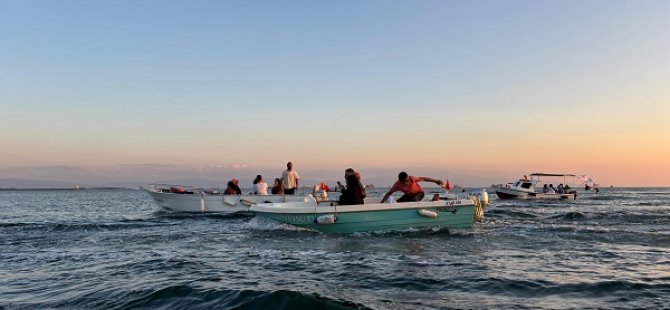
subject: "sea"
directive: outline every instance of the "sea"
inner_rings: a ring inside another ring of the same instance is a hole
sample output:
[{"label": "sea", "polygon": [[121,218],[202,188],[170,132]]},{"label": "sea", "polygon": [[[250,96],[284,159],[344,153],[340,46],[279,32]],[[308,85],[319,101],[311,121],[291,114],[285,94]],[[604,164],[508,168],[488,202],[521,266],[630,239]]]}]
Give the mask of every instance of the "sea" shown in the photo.
[{"label": "sea", "polygon": [[597,194],[583,194],[576,200],[554,201],[505,201],[492,199],[484,220],[470,230],[412,230],[366,233],[342,236],[318,233],[246,215],[202,214],[181,214],[162,211],[145,192],[137,190],[38,190],[0,191],[0,309],[670,309],[670,188],[605,188]]}]

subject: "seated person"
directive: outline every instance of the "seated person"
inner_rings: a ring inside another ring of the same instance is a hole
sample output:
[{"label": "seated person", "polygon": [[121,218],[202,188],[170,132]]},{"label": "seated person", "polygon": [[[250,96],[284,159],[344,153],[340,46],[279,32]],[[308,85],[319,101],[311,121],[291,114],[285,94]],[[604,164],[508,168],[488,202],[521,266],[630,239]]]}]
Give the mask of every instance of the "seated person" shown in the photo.
[{"label": "seated person", "polygon": [[281,180],[278,178],[277,177],[274,181],[274,182],[273,186],[271,190],[271,194],[276,195],[283,195],[284,193],[283,186]]},{"label": "seated person", "polygon": [[239,180],[236,178],[234,178],[230,181],[233,182],[233,188],[235,191],[237,196],[242,194],[242,192],[239,186]]},{"label": "seated person", "polygon": [[268,186],[263,179],[261,175],[257,175],[253,182],[252,190],[252,194],[257,195],[268,195],[267,188],[268,190]]},{"label": "seated person", "polygon": [[543,189],[543,193],[548,193],[549,191],[549,189],[548,184],[544,184]]},{"label": "seated person", "polygon": [[339,198],[339,205],[349,205],[364,204],[364,198],[366,197],[365,190],[362,185],[356,174],[357,173],[345,173],[346,186],[342,192]]},{"label": "seated person", "polygon": [[553,184],[550,184],[548,189],[547,193],[551,194],[555,194],[556,192],[555,188],[554,188]]},{"label": "seated person", "polygon": [[227,186],[223,193],[223,195],[238,195],[237,191],[235,189],[236,186],[233,181],[229,181],[227,184]]},{"label": "seated person", "polygon": [[422,177],[410,176],[405,172],[401,172],[398,176],[398,181],[396,181],[388,192],[384,196],[381,201],[381,203],[386,202],[388,198],[394,193],[398,191],[403,191],[404,195],[396,201],[398,202],[404,202],[421,201],[425,195],[423,189],[417,182],[431,182],[440,186],[444,185],[442,181],[426,177]]},{"label": "seated person", "polygon": [[563,184],[559,184],[557,188],[557,193],[560,194],[564,194],[567,192],[564,189]]}]

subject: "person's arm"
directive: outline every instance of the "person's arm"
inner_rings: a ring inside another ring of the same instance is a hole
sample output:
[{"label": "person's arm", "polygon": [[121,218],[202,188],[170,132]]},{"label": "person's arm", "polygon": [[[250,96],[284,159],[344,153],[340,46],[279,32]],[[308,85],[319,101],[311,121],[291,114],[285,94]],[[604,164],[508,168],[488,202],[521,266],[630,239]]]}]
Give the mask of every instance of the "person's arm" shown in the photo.
[{"label": "person's arm", "polygon": [[381,203],[385,203],[386,201],[393,193],[402,189],[402,183],[398,184],[400,183],[396,182],[384,196],[381,201]]},{"label": "person's arm", "polygon": [[442,184],[444,183],[440,180],[427,177],[418,177],[418,181],[421,182],[431,182],[436,184],[440,186],[444,185]]},{"label": "person's arm", "polygon": [[296,181],[296,189],[299,189],[300,188],[299,183],[299,178],[300,178],[297,172],[295,171],[294,170]]},{"label": "person's arm", "polygon": [[392,192],[391,190],[385,194],[382,199],[380,203],[385,203],[389,196],[393,194],[393,190]]}]

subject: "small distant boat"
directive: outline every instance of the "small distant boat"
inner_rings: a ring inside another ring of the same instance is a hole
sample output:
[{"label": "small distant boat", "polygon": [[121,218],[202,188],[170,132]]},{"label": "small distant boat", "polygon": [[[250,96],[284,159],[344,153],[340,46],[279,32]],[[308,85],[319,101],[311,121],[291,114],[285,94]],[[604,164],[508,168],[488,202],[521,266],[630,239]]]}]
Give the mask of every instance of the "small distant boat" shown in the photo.
[{"label": "small distant boat", "polygon": [[271,203],[305,201],[305,195],[223,195],[220,191],[199,189],[191,186],[160,184],[149,184],[147,188],[143,188],[151,197],[158,206],[167,210],[175,212],[194,213],[226,213],[247,212],[252,204],[263,203]]},{"label": "small distant boat", "polygon": [[402,230],[412,228],[465,229],[472,228],[474,223],[483,219],[483,205],[477,196],[472,196],[465,198],[459,198],[454,195],[433,197],[432,199],[418,202],[390,203],[379,203],[379,197],[365,199],[365,204],[359,205],[338,205],[333,202],[320,202],[315,199],[301,202],[275,203],[251,205],[250,211],[261,217],[296,226],[321,232],[337,234],[347,234],[359,232],[384,231]]},{"label": "small distant boat", "polygon": [[[517,181],[513,183],[493,185],[492,189],[500,199],[576,199],[579,193],[578,191],[583,187],[585,191],[595,190],[597,192],[597,186],[588,175],[563,174],[541,173],[532,173],[529,178],[525,176]],[[545,193],[543,190],[544,185],[549,183],[558,185],[559,183],[571,186],[566,193]]]}]

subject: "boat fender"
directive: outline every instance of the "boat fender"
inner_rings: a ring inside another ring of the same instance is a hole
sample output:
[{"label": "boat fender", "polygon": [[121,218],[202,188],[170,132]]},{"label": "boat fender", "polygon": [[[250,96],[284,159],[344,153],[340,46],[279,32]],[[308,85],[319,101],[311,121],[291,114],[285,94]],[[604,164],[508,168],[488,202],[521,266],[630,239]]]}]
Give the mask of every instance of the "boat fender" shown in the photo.
[{"label": "boat fender", "polygon": [[425,210],[421,209],[417,211],[419,212],[418,213],[423,216],[433,218],[437,218],[439,214],[433,211]]},{"label": "boat fender", "polygon": [[229,200],[230,199],[223,198],[224,205],[225,204],[230,206],[234,206],[238,203],[237,202]]},{"label": "boat fender", "polygon": [[482,207],[487,208],[489,204],[489,196],[486,190],[482,190],[479,197],[480,201],[482,205]]},{"label": "boat fender", "polygon": [[245,205],[248,206],[252,206],[250,205],[254,204],[254,202],[250,200],[246,199],[240,199],[240,202]]},{"label": "boat fender", "polygon": [[321,224],[333,224],[337,221],[337,217],[333,214],[328,214],[330,215],[324,215],[320,216],[315,219],[316,223]]},{"label": "boat fender", "polygon": [[203,195],[202,197],[201,195],[201,202],[200,200],[201,206],[201,213],[203,213],[207,210],[207,206],[206,202]]}]

